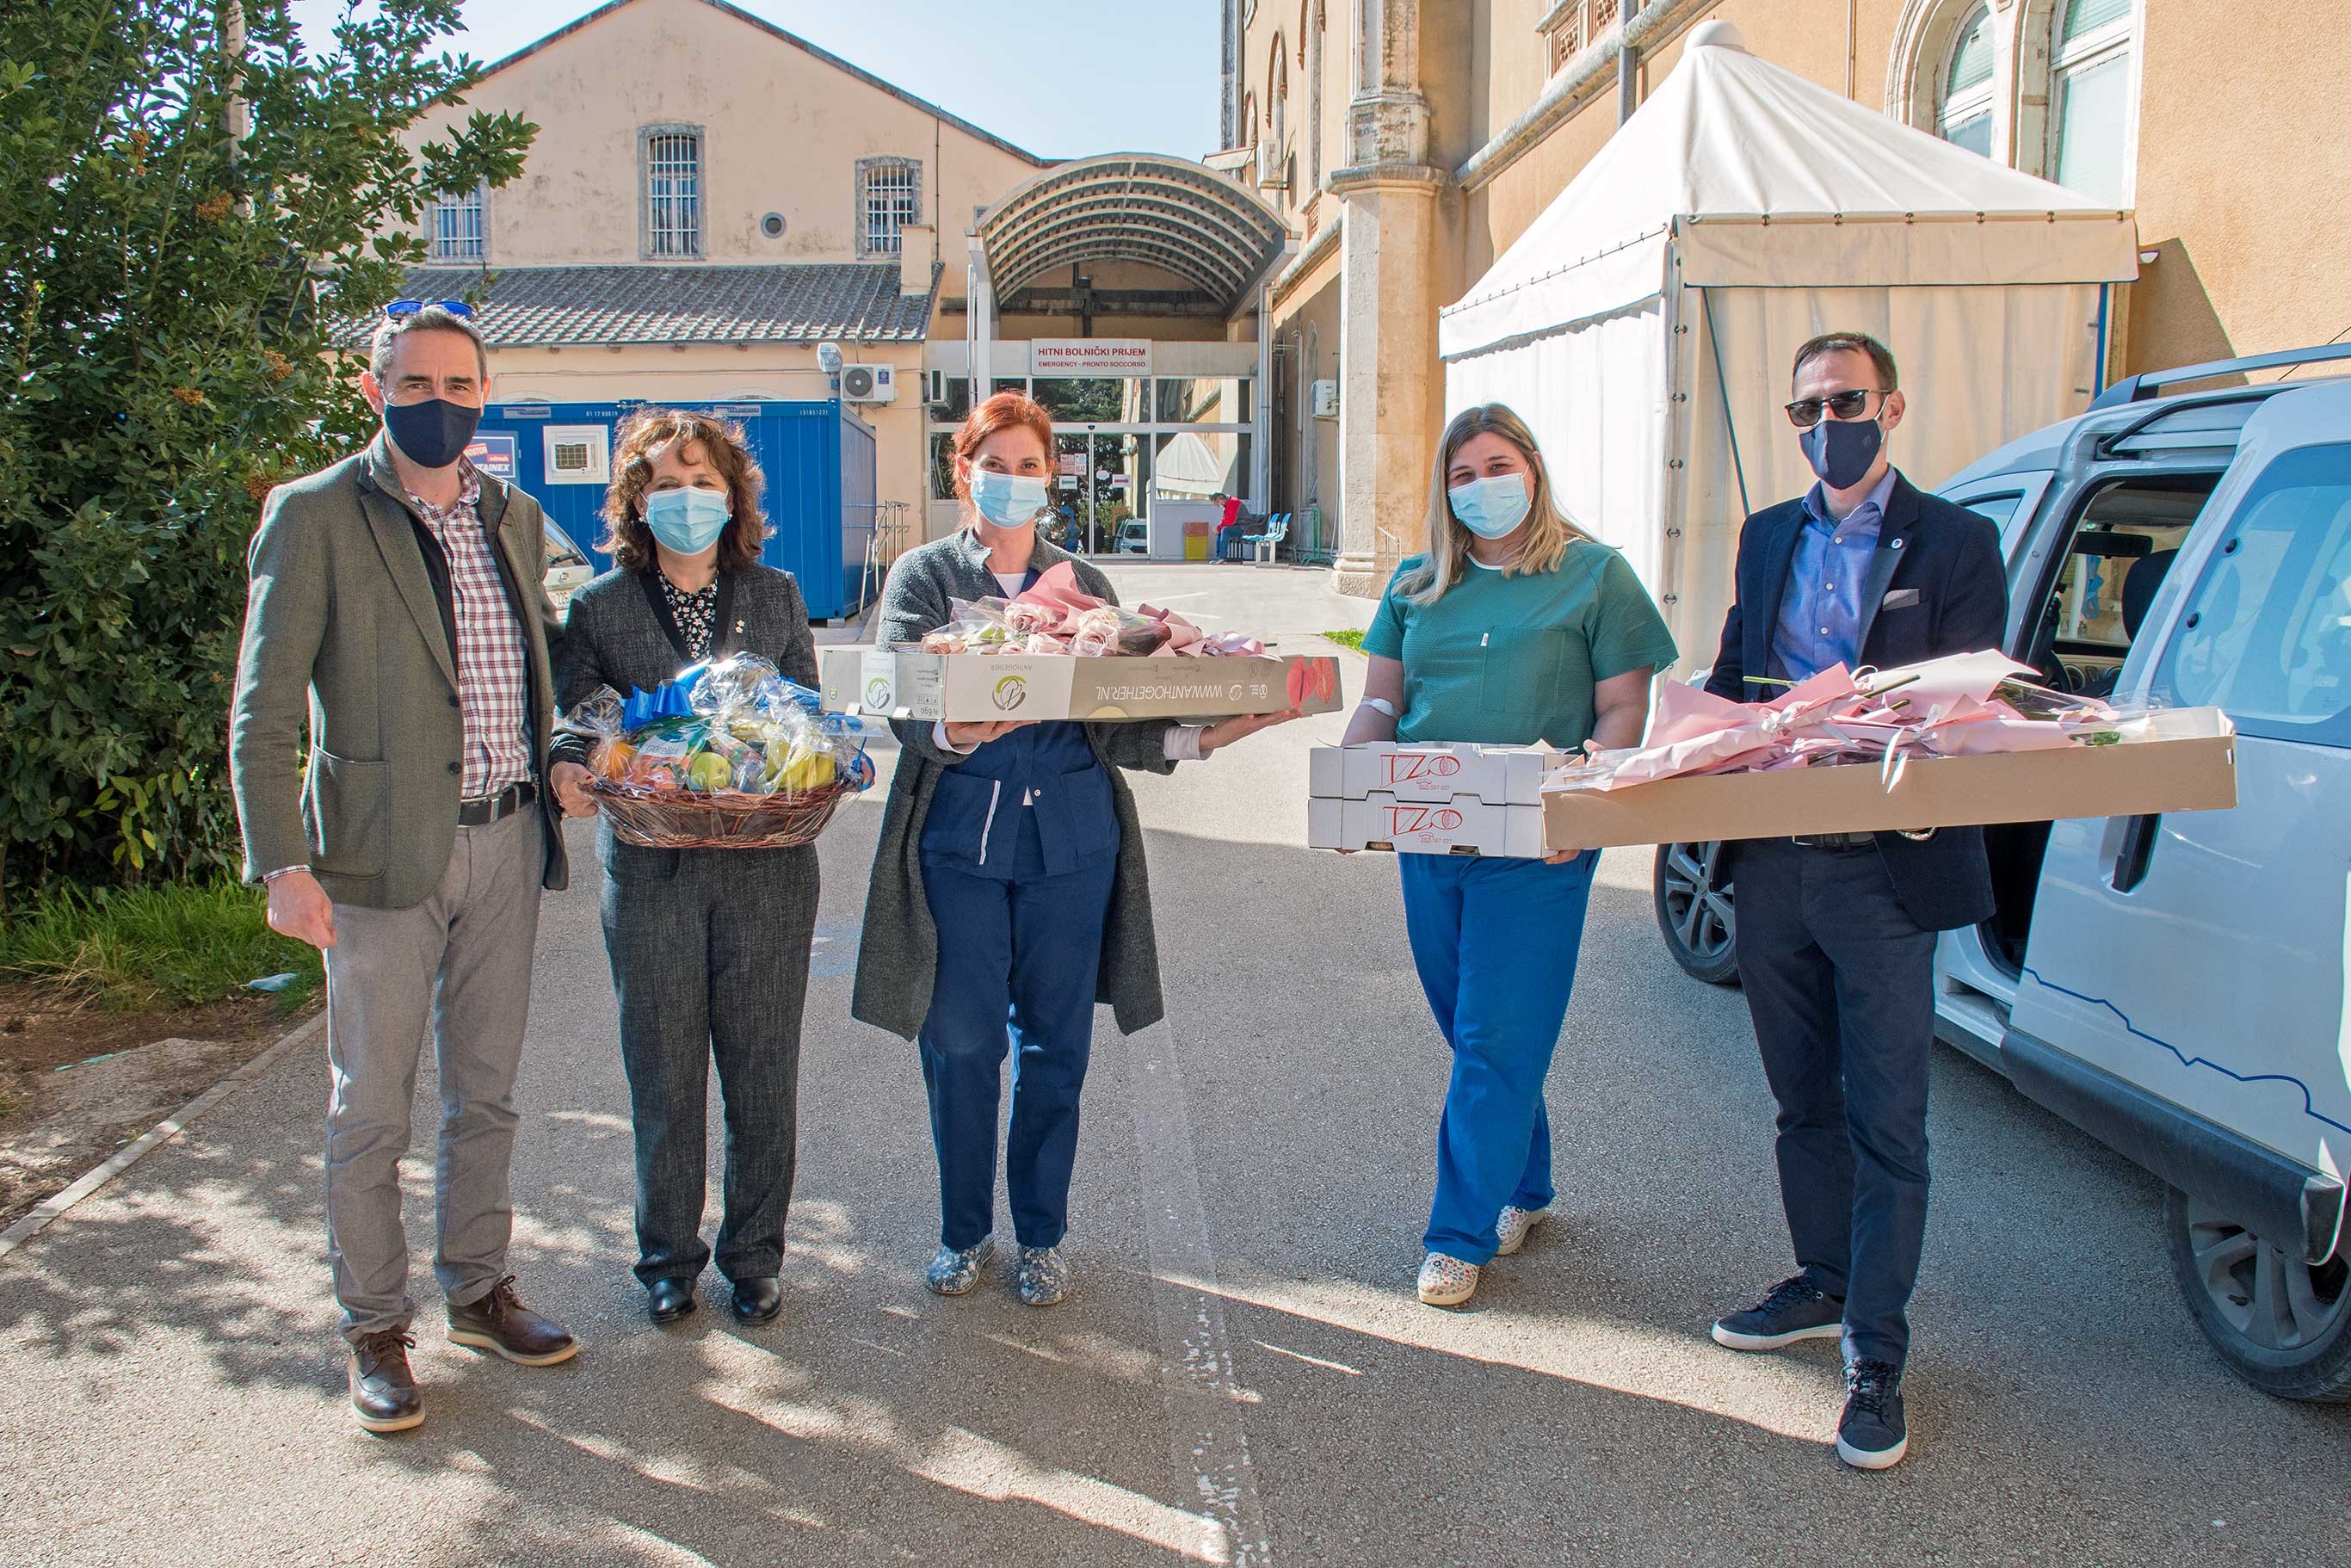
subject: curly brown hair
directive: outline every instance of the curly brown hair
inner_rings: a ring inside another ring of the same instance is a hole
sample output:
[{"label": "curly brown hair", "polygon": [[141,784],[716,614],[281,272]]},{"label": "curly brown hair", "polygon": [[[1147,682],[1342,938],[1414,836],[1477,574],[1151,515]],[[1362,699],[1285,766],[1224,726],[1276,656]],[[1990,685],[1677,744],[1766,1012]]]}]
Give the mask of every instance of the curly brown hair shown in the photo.
[{"label": "curly brown hair", "polygon": [[760,560],[762,544],[769,533],[760,506],[766,480],[739,425],[722,417],[652,406],[631,414],[615,431],[614,474],[601,512],[608,531],[598,548],[611,555],[621,569],[641,573],[654,570],[657,559],[650,529],[636,507],[652,481],[657,452],[674,441],[700,446],[703,460],[726,481],[732,519],[720,537],[716,567],[721,572],[737,572]]}]

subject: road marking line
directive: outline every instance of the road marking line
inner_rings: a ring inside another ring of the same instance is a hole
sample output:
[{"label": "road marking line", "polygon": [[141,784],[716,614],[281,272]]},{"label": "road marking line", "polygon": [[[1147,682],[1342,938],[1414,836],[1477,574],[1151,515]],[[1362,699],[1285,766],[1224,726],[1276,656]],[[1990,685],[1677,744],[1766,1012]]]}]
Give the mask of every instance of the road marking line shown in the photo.
[{"label": "road marking line", "polygon": [[1267,1525],[1251,1464],[1241,1411],[1249,1397],[1238,1387],[1210,1240],[1200,1197],[1197,1167],[1173,1027],[1163,1023],[1133,1037],[1129,1086],[1139,1145],[1139,1174],[1173,1458],[1180,1481],[1195,1490],[1207,1529],[1187,1531],[1184,1551],[1186,1558],[1243,1568],[1261,1568],[1271,1561]]}]

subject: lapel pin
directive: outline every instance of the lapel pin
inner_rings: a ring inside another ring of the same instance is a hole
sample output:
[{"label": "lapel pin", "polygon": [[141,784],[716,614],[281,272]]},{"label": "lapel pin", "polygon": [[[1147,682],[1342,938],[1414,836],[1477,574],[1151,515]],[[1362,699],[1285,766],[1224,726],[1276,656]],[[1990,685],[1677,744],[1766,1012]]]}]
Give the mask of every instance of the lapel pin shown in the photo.
[{"label": "lapel pin", "polygon": [[1897,550],[1904,547],[1904,539],[1898,537],[1892,540],[1890,548],[1894,549]]}]

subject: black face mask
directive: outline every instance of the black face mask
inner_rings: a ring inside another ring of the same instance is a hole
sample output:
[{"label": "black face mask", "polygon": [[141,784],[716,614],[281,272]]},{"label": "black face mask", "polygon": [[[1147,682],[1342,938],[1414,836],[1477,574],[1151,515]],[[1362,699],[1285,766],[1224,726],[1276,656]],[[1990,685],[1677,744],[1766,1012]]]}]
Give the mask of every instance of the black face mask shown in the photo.
[{"label": "black face mask", "polygon": [[457,462],[472,439],[484,410],[435,398],[404,405],[386,403],[382,421],[391,438],[403,455],[425,469],[442,469]]}]

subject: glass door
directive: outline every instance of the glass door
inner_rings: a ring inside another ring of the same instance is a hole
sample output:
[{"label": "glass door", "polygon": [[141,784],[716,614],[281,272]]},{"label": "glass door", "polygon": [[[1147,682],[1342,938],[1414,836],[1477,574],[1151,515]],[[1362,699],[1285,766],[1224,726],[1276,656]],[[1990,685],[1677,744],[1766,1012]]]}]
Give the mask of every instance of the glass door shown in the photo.
[{"label": "glass door", "polygon": [[1040,526],[1047,538],[1061,548],[1078,554],[1092,553],[1089,542],[1092,526],[1091,437],[1082,433],[1058,433],[1056,436],[1056,463],[1049,491],[1050,517]]}]

